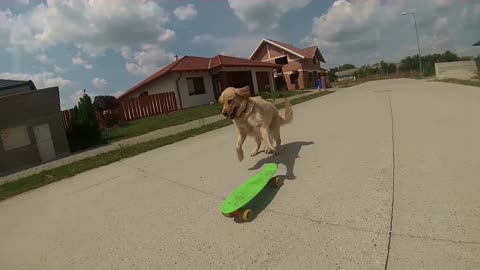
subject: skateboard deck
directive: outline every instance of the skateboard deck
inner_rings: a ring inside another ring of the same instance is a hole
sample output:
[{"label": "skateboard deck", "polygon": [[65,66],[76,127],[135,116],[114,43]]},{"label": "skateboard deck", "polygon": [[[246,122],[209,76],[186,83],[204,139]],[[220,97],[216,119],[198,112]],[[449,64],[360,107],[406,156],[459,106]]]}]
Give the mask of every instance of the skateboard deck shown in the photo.
[{"label": "skateboard deck", "polygon": [[253,211],[250,209],[241,209],[246,205],[261,192],[263,188],[270,182],[274,186],[278,188],[281,184],[280,179],[273,177],[276,172],[278,167],[277,164],[266,164],[262,171],[251,178],[239,187],[228,196],[225,200],[223,205],[221,209],[222,214],[227,217],[240,216],[244,221],[249,221],[253,215]]}]

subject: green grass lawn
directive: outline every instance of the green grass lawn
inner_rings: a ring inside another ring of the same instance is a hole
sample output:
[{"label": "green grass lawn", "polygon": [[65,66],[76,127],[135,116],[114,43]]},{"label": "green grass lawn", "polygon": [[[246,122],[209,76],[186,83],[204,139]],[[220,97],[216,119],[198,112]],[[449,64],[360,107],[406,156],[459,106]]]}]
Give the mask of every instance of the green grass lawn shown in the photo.
[{"label": "green grass lawn", "polygon": [[440,80],[435,80],[441,82],[450,83],[466,85],[478,87],[480,87],[480,80],[470,80],[452,79],[438,79]]},{"label": "green grass lawn", "polygon": [[103,133],[105,140],[109,142],[116,141],[141,135],[160,129],[181,124],[219,114],[221,113],[221,106],[217,103],[212,105],[204,105],[192,108],[182,110],[166,115],[161,115],[143,118],[138,120],[123,123]]},{"label": "green grass lawn", "polygon": [[[56,168],[45,171],[11,182],[0,185],[0,201],[4,200],[19,194],[23,193],[78,174],[82,172],[110,164],[119,160],[137,155],[146,152],[150,150],[170,144],[211,131],[232,124],[232,121],[226,119],[205,126],[180,133],[160,138],[154,140],[125,147],[93,157],[82,160]],[[297,104],[332,93],[331,91],[325,91],[291,100],[291,104]],[[276,105],[279,109],[284,107],[284,103]]]},{"label": "green grass lawn", "polygon": [[[219,114],[221,113],[221,106],[217,103],[212,105],[204,105],[182,110],[166,115],[161,115],[143,118],[138,120],[123,123],[118,126],[103,132],[104,140],[108,142],[112,142],[138,136],[160,129],[181,124]],[[306,91],[286,91],[282,92],[267,93],[263,98],[277,98],[289,97],[308,92]]]}]

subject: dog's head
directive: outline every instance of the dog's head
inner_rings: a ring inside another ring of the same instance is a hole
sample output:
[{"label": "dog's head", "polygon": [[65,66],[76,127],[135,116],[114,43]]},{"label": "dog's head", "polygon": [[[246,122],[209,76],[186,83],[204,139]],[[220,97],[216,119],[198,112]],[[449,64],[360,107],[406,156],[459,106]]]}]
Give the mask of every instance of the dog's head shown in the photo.
[{"label": "dog's head", "polygon": [[223,105],[222,114],[227,117],[233,119],[240,115],[246,108],[248,102],[248,98],[252,95],[250,95],[250,88],[247,86],[244,87],[240,88],[229,87],[224,90],[219,98],[219,103]]}]

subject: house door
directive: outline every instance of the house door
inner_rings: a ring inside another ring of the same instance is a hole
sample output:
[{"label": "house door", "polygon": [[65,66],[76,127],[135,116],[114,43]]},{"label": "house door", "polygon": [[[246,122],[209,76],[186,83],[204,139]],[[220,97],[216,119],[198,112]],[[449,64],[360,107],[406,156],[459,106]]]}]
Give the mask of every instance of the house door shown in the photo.
[{"label": "house door", "polygon": [[218,99],[220,96],[222,92],[221,86],[221,82],[219,78],[214,78],[214,83],[215,95],[215,99]]},{"label": "house door", "polygon": [[42,162],[47,162],[52,160],[56,158],[56,155],[53,143],[51,136],[50,129],[48,124],[44,124],[42,125],[34,126],[33,131],[34,129],[34,134],[37,145],[37,148]]}]

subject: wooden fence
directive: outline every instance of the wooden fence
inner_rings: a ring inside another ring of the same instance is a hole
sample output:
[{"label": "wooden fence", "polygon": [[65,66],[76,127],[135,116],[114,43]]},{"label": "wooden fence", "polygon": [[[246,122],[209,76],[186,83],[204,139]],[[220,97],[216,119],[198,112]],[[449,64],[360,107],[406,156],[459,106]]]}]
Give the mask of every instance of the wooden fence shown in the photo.
[{"label": "wooden fence", "polygon": [[[163,114],[167,114],[178,110],[177,106],[176,97],[174,92],[165,92],[167,93],[162,93],[128,99],[120,102],[119,109],[120,121],[129,121],[136,120],[141,118]],[[62,116],[66,132],[70,132],[72,128],[72,119],[73,109],[62,111]],[[103,112],[97,110],[96,114],[98,123],[102,122],[101,119]]]},{"label": "wooden fence", "polygon": [[68,134],[72,129],[72,119],[73,109],[68,109],[70,110],[66,110],[62,111],[62,117],[64,124],[65,130]]},{"label": "wooden fence", "polygon": [[120,103],[120,121],[130,121],[146,117],[162,114],[167,114],[173,112],[177,110],[177,106],[175,94],[174,92],[166,92],[152,95],[144,96],[131,99],[125,101]]}]

